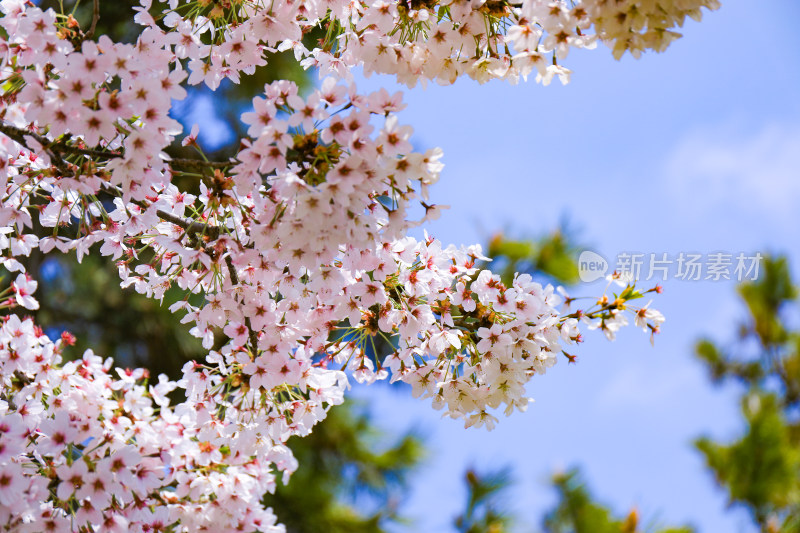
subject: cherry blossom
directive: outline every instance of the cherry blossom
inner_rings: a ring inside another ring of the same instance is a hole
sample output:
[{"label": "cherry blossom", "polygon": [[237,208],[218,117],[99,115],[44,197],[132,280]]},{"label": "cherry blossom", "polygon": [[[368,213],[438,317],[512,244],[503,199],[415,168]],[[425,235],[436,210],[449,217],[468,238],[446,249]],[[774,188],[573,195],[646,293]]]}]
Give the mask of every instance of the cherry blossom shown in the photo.
[{"label": "cherry blossom", "polygon": [[[389,74],[408,86],[429,81],[448,85],[464,74],[483,83],[496,78],[514,83],[533,75],[542,83],[570,77],[562,63],[572,48],[593,48],[600,39],[618,55],[665,48],[687,15],[698,19],[701,7],[717,8],[715,0],[584,2],[552,0],[442,2],[430,1],[141,1],[133,16],[142,29],[134,43],[116,43],[103,34],[94,39],[74,20],[22,0],[1,0],[0,5],[0,134],[0,265],[17,276],[0,295],[0,308],[37,309],[36,284],[19,260],[33,251],[75,253],[79,261],[94,248],[117,265],[121,285],[160,301],[169,288],[178,287],[186,297],[169,307],[210,352],[204,360],[187,362],[177,383],[140,369],[119,369],[89,350],[77,361],[63,361],[62,350],[75,339],[66,333],[54,342],[31,321],[10,313],[0,324],[0,526],[12,531],[157,531],[282,531],[274,513],[259,503],[281,474],[285,483],[298,465],[285,443],[309,434],[331,408],[342,403],[351,382],[403,381],[416,396],[468,426],[494,428],[500,411],[507,415],[528,408],[528,383],[551,368],[561,355],[574,361],[562,348],[582,341],[580,327],[599,328],[610,339],[632,318],[636,326],[656,334],[665,318],[656,310],[631,304],[648,293],[629,285],[579,311],[566,308],[573,300],[527,275],[517,275],[509,285],[478,265],[487,260],[479,246],[448,246],[432,237],[412,238],[409,232],[442,214],[429,193],[444,171],[442,150],[414,151],[412,126],[402,124],[402,93],[360,93],[350,71]],[[173,102],[186,98],[188,86],[204,83],[212,89],[265,66],[268,51],[291,50],[299,64],[319,71],[321,83],[306,95],[287,79],[269,83],[240,117],[248,132],[235,156],[225,161],[207,161],[198,143],[199,125],[186,134],[170,114]],[[201,159],[176,159],[166,153],[173,141],[200,151]],[[325,38],[310,50],[301,40],[313,27],[324,30]],[[180,190],[173,176],[197,177],[197,190]],[[222,331],[228,342],[212,352],[215,331]],[[186,399],[172,405],[167,395],[176,390]]]}]

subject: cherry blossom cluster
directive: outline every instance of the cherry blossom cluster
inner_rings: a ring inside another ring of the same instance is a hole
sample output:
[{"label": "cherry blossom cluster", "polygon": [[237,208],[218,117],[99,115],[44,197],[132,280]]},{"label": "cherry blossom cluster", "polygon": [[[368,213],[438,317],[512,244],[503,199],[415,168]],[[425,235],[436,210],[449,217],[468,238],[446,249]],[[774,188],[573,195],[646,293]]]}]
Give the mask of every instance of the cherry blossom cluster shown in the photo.
[{"label": "cherry blossom cluster", "polygon": [[[582,340],[579,327],[600,328],[610,340],[630,319],[647,333],[657,333],[664,318],[657,310],[630,304],[646,294],[629,285],[576,311],[564,308],[577,301],[521,274],[508,286],[478,264],[486,260],[479,246],[445,246],[434,238],[413,239],[408,232],[442,212],[428,197],[443,168],[441,150],[414,151],[410,127],[399,122],[403,96],[382,90],[362,95],[349,77],[352,67],[392,74],[408,86],[425,79],[451,84],[459,75],[516,80],[535,71],[542,82],[569,74],[559,63],[572,47],[591,47],[593,24],[603,39],[623,43],[625,33],[659,32],[697,13],[691,2],[481,2],[197,1],[141,2],[134,19],[144,27],[135,44],[115,43],[102,34],[95,42],[76,20],[21,0],[1,0],[0,12],[0,263],[16,277],[0,295],[0,308],[37,309],[36,287],[21,261],[35,250],[101,254],[116,263],[122,285],[159,300],[174,286],[186,296],[170,307],[210,351],[205,360],[186,363],[181,381],[149,385],[146,370],[116,370],[89,351],[78,361],[61,361],[69,335],[54,343],[28,319],[6,316],[0,328],[0,524],[12,531],[178,530],[277,531],[275,516],[258,502],[280,472],[286,477],[298,466],[285,444],[292,436],[306,436],[331,407],[342,403],[350,381],[398,380],[467,426],[494,427],[498,409],[508,414],[528,407],[526,384],[556,363],[564,348]],[[169,116],[172,102],[186,97],[185,86],[204,82],[211,88],[265,66],[267,52],[293,50],[298,61],[328,76],[306,96],[285,79],[268,84],[241,118],[248,130],[234,158],[209,162],[197,142],[197,128],[181,138],[182,126]],[[648,13],[645,24],[632,16],[626,30],[607,25],[611,11]],[[177,141],[198,151],[195,159],[172,159],[165,151]],[[319,47],[308,49],[304,43],[319,31]],[[650,36],[636,46],[661,47]],[[168,393],[184,399],[171,406]],[[227,340],[213,351],[219,333]],[[666,8],[666,20],[652,18]]]},{"label": "cherry blossom cluster", "polygon": [[620,59],[626,51],[638,58],[644,50],[664,51],[673,41],[682,35],[674,30],[682,26],[687,16],[699,21],[702,17],[701,7],[716,11],[720,6],[719,0],[634,0],[613,1],[607,0],[583,0],[586,11],[594,23],[595,30],[602,40],[611,47],[615,58]]},{"label": "cherry blossom cluster", "polygon": [[[558,63],[574,48],[594,48],[598,36],[612,47],[618,58],[628,49],[637,56],[643,49],[663,50],[678,35],[674,30],[687,15],[700,18],[700,8],[717,9],[718,0],[614,0],[522,0],[473,0],[461,2],[428,0],[378,0],[374,1],[328,0],[253,1],[235,0],[224,2],[170,0],[153,6],[152,0],[143,0],[137,20],[155,30],[161,25],[170,28],[179,58],[189,58],[190,83],[204,82],[213,89],[226,77],[237,83],[241,75],[265,64],[265,52],[291,50],[304,67],[316,67],[322,76],[332,75],[350,80],[350,69],[360,65],[368,75],[373,72],[395,75],[399,82],[411,86],[431,80],[447,86],[464,74],[482,83],[492,79],[505,79],[513,84],[535,72],[536,80],[547,84],[556,76],[566,83],[571,71]],[[309,38],[317,38],[317,46],[308,45]]]},{"label": "cherry blossom cluster", "polygon": [[3,319],[0,330],[0,529],[18,532],[63,531],[165,531],[180,525],[182,531],[282,531],[273,512],[259,504],[263,494],[275,488],[274,464],[289,473],[295,466],[286,446],[254,432],[247,434],[226,424],[214,412],[195,402],[171,406],[167,395],[178,386],[161,375],[156,384],[149,384],[146,370],[112,370],[110,359],[104,361],[89,350],[78,360],[62,362],[62,350],[75,339],[65,333],[55,344],[30,320],[11,315]]},{"label": "cherry blossom cluster", "polygon": [[[443,249],[434,239],[421,244],[403,237],[416,223],[406,219],[408,202],[420,198],[427,218],[438,216],[438,207],[427,204],[427,187],[438,179],[440,152],[410,153],[410,127],[399,125],[394,112],[403,108],[400,96],[381,91],[364,96],[330,78],[307,98],[300,98],[296,85],[283,81],[270,84],[242,119],[250,127],[237,158],[226,162],[172,161],[161,151],[173,138],[175,123],[168,117],[169,99],[150,96],[157,93],[183,98],[181,61],[186,43],[178,45],[142,11],[139,17],[149,24],[135,45],[117,45],[101,37],[98,46],[85,40],[79,50],[62,45],[63,62],[36,51],[61,46],[62,31],[52,13],[6,0],[6,83],[11,87],[5,107],[6,189],[1,216],[8,227],[3,263],[11,270],[22,269],[16,258],[38,246],[42,251],[75,249],[80,257],[95,243],[102,243],[100,253],[117,259],[123,285],[158,299],[172,286],[206,296],[203,306],[192,306],[187,298],[173,306],[210,348],[215,329],[222,329],[231,341],[213,356],[214,371],[197,364],[187,366],[185,387],[191,399],[212,405],[246,428],[256,415],[266,417],[277,441],[308,430],[324,413],[320,406],[338,403],[346,379],[326,366],[333,360],[364,381],[388,376],[414,383],[452,416],[466,417],[468,426],[488,418],[487,410],[505,405],[508,411],[525,406],[524,383],[553,364],[560,342],[578,340],[576,317],[560,317],[551,291],[522,276],[508,289],[489,273],[473,271],[480,250]],[[591,317],[609,334],[624,323],[625,298]],[[183,165],[201,169],[198,195],[178,190],[170,181]],[[383,360],[365,344],[379,333],[401,346]],[[41,239],[25,231],[33,212],[52,235]],[[649,328],[657,332],[660,314],[647,316]],[[61,226],[77,226],[77,235],[66,237]],[[157,132],[154,141],[144,135],[144,126]],[[36,49],[28,46],[31,36],[44,44]],[[116,196],[112,204],[97,198],[100,194]],[[347,333],[335,336],[345,319]],[[308,423],[299,412],[315,413]],[[336,391],[320,396],[319,388]]]},{"label": "cherry blossom cluster", "polygon": [[[579,340],[576,318],[563,319],[555,307],[560,303],[551,286],[544,288],[526,275],[516,277],[512,287],[505,287],[497,276],[488,271],[474,268],[476,260],[482,258],[478,246],[468,249],[442,248],[439,242],[430,238],[422,242],[407,238],[396,244],[377,272],[370,272],[368,279],[343,291],[349,301],[348,323],[362,325],[348,330],[327,350],[336,362],[346,362],[356,379],[372,381],[391,373],[393,381],[402,380],[412,385],[414,396],[432,397],[434,406],[454,418],[464,418],[467,426],[486,424],[491,429],[496,419],[489,411],[505,405],[506,414],[526,408],[525,386],[532,376],[545,373],[561,352],[560,342],[570,343]],[[382,361],[374,359],[374,336],[397,336],[397,347]]]},{"label": "cherry blossom cluster", "polygon": [[114,152],[117,156],[107,163],[101,174],[85,159],[75,163],[65,163],[58,153],[39,148],[36,156],[45,158],[40,164],[57,164],[62,179],[70,180],[72,174],[81,174],[81,180],[72,180],[71,187],[82,193],[95,193],[102,181],[121,186],[127,195],[139,199],[152,180],[156,180],[165,168],[160,153],[181,130],[181,125],[168,116],[173,99],[183,99],[187,93],[181,85],[187,74],[174,66],[175,55],[163,44],[164,32],[145,28],[135,45],[114,43],[106,36],[100,36],[97,43],[83,39],[79,49],[63,37],[54,12],[31,7],[23,9],[23,2],[2,2],[4,16],[0,24],[9,36],[3,47],[2,67],[6,73],[6,98],[13,98],[25,105],[5,108],[5,120],[11,123],[38,124],[46,128],[46,138],[32,139],[33,147],[41,147],[58,138],[80,135],[78,146],[91,148],[103,141],[103,148]]},{"label": "cherry blossom cluster", "polygon": [[[250,419],[250,408],[274,421],[278,435],[298,431],[296,406],[313,411],[315,399],[308,394],[308,379],[318,379],[330,359],[351,370],[358,379],[371,381],[388,376],[376,353],[367,354],[366,341],[379,334],[399,339],[400,348],[383,361],[394,377],[423,386],[450,415],[476,424],[475,416],[488,418],[487,410],[505,405],[508,412],[525,406],[524,385],[535,373],[543,373],[559,352],[559,337],[568,342],[577,339],[576,319],[560,317],[551,291],[522,276],[508,289],[487,271],[476,272],[473,264],[482,257],[479,248],[457,250],[430,239],[420,243],[403,235],[416,223],[406,218],[406,205],[439,177],[438,152],[406,154],[410,128],[399,125],[391,112],[403,104],[383,90],[364,97],[328,81],[304,100],[290,82],[275,82],[243,117],[255,139],[245,140],[229,177],[218,168],[201,183],[199,196],[181,192],[165,177],[139,201],[125,201],[122,189],[111,208],[85,194],[59,190],[63,181],[29,169],[8,182],[25,202],[7,202],[7,211],[26,212],[32,198],[39,197],[39,224],[58,230],[61,214],[81,220],[82,237],[65,241],[82,253],[91,243],[102,242],[100,253],[117,259],[123,285],[159,299],[174,284],[187,291],[187,298],[173,305],[210,349],[215,329],[222,329],[231,341],[215,359],[220,372],[188,369],[187,390],[194,399],[216,405],[219,386],[237,399],[229,416]],[[385,117],[382,129],[373,135],[370,114]],[[616,324],[611,314],[625,308],[621,304],[597,318]],[[189,304],[191,292],[205,295],[203,306]],[[336,338],[335,333],[346,318],[349,332]],[[49,245],[65,238],[57,236],[41,239]],[[437,209],[423,201],[427,217]],[[315,130],[302,122],[317,119]],[[338,106],[342,112],[331,114],[327,109]]]}]

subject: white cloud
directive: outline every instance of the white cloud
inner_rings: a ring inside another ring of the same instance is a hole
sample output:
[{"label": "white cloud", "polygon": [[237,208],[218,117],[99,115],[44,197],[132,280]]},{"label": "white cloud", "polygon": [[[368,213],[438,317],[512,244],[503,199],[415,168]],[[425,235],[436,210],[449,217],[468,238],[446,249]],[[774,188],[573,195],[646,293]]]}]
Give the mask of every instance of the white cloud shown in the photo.
[{"label": "white cloud", "polygon": [[767,214],[781,218],[796,214],[800,205],[800,127],[794,125],[771,123],[754,132],[735,125],[726,125],[694,132],[679,143],[668,158],[665,166],[670,192],[692,207],[698,208],[722,205],[746,214]]}]

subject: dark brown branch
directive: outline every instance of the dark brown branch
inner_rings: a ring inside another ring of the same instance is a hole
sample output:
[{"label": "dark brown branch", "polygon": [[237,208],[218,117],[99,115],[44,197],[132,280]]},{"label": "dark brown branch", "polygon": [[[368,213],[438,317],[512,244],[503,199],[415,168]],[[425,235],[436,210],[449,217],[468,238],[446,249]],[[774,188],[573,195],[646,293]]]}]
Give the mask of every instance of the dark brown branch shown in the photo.
[{"label": "dark brown branch", "polygon": [[[69,167],[59,153],[66,153],[108,158],[116,158],[123,157],[123,153],[81,148],[51,141],[37,134],[0,121],[0,131],[19,144],[32,151],[25,138],[30,136],[43,146],[46,151],[51,155],[55,165],[63,175],[73,177],[74,173]],[[194,236],[201,235],[213,240],[219,238],[221,228],[192,220],[186,220],[162,210],[156,210],[157,216],[163,220],[174,224],[184,229],[186,234]],[[170,164],[188,167],[201,168],[220,168],[231,166],[234,162],[208,162],[199,160],[179,159],[171,159]],[[255,355],[258,351],[258,340],[249,317],[245,316],[245,325],[248,329],[248,338]],[[224,257],[233,286],[238,285],[240,281],[230,256]]]},{"label": "dark brown branch", "polygon": [[84,39],[88,39],[92,38],[95,32],[96,28],[98,22],[100,17],[100,13],[99,0],[93,0],[93,11],[91,24],[89,29],[87,33],[85,34]]},{"label": "dark brown branch", "polygon": [[30,136],[43,146],[48,152],[87,155],[95,157],[116,158],[124,157],[122,153],[82,148],[65,144],[61,142],[54,142],[34,132],[20,128],[6,123],[0,122],[0,131],[8,136],[20,144],[31,150],[23,138],[26,136]]},{"label": "dark brown branch", "polygon": [[71,176],[75,174],[69,167],[68,163],[63,159],[57,151],[53,149],[48,140],[36,134],[8,124],[0,121],[0,131],[22,146],[33,152],[24,137],[30,136],[40,144],[41,144],[50,157],[54,166],[65,176]]},{"label": "dark brown branch", "polygon": [[173,158],[168,161],[169,164],[190,168],[196,168],[200,169],[209,168],[223,168],[232,166],[236,163],[229,161],[206,161],[197,159],[179,158]]},{"label": "dark brown branch", "polygon": [[233,285],[239,285],[239,280],[238,275],[232,261],[231,257],[229,255],[225,257],[225,261],[228,268],[230,277]]},{"label": "dark brown branch", "polygon": [[[30,131],[0,121],[0,131],[18,143],[32,151],[25,141],[24,136],[30,136],[43,146],[48,152],[56,156],[55,166],[63,173],[68,167],[66,162],[61,158],[59,154],[69,154],[111,159],[124,157],[124,151],[117,152],[86,148],[68,145],[62,142],[52,142],[42,136]],[[168,164],[187,168],[203,169],[208,168],[225,168],[234,165],[234,161],[205,161],[197,159],[177,158],[168,160]],[[67,175],[73,175],[70,170]]]},{"label": "dark brown branch", "polygon": [[30,133],[15,127],[2,122],[0,122],[0,132],[1,132],[19,144],[24,145],[27,149],[27,144],[23,136],[30,134]]},{"label": "dark brown branch", "polygon": [[[219,236],[220,230],[218,226],[212,226],[191,220],[186,220],[161,210],[157,210],[156,214],[163,220],[184,228],[187,234],[197,234],[206,235],[215,240]],[[254,355],[258,350],[258,341],[257,336],[253,328],[249,317],[245,316],[244,322],[248,330],[248,338],[253,350]],[[225,255],[225,261],[231,281],[234,286],[239,285],[240,280],[230,255]]]},{"label": "dark brown branch", "polygon": [[220,233],[220,229],[218,226],[214,226],[192,220],[186,220],[161,210],[157,210],[156,213],[158,217],[165,221],[170,222],[184,229],[187,234],[199,235],[197,234],[208,236],[211,240],[219,238]]},{"label": "dark brown branch", "polygon": [[[245,326],[248,330],[248,335],[249,341],[253,349],[253,354],[258,353],[258,341],[257,336],[251,325],[250,317],[245,315],[244,322],[245,320]],[[231,255],[226,255],[225,260],[228,269],[232,284],[237,286],[239,283],[239,278],[230,256]]]}]

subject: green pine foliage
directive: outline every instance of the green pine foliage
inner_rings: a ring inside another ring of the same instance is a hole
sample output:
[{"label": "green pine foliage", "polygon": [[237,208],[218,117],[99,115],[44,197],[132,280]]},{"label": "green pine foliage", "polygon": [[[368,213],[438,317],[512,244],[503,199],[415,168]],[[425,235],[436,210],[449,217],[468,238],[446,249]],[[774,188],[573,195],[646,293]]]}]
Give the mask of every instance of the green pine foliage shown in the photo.
[{"label": "green pine foliage", "polygon": [[741,285],[738,290],[747,312],[733,343],[723,346],[707,339],[697,343],[696,354],[707,367],[713,382],[735,381],[742,387],[741,408],[745,423],[744,432],[731,442],[720,442],[707,437],[697,439],[696,445],[719,484],[728,492],[731,504],[746,508],[762,532],[786,533],[800,531],[800,421],[797,416],[800,405],[800,330],[796,321],[800,309],[797,290],[791,278],[788,261],[783,257],[766,260],[759,281]]},{"label": "green pine foliage", "polygon": [[661,527],[655,524],[642,525],[637,511],[633,509],[625,516],[616,516],[609,507],[596,501],[582,479],[580,471],[574,467],[566,472],[554,475],[553,484],[558,494],[558,504],[544,517],[544,533],[692,533],[692,529],[688,527]]},{"label": "green pine foliage", "polygon": [[527,273],[543,277],[547,281],[557,284],[571,285],[577,282],[579,278],[577,260],[579,248],[570,232],[564,227],[534,239],[512,239],[501,233],[497,233],[488,243],[487,255],[494,260],[487,266],[498,274],[506,285],[510,285],[516,272]]},{"label": "green pine foliage", "polygon": [[506,511],[502,501],[510,485],[510,469],[506,468],[500,470],[484,473],[480,473],[473,469],[468,470],[465,475],[465,481],[467,489],[467,499],[464,511],[455,518],[454,523],[455,528],[458,533],[501,533],[507,531],[513,522],[511,515]]},{"label": "green pine foliage", "polygon": [[280,485],[275,494],[265,495],[265,504],[272,506],[288,533],[382,533],[390,525],[400,526],[408,522],[400,515],[398,507],[406,493],[408,477],[424,456],[424,448],[419,437],[409,433],[392,439],[374,426],[366,410],[349,403],[331,410],[327,418],[307,437],[290,440],[290,445],[300,465],[287,485]]}]

